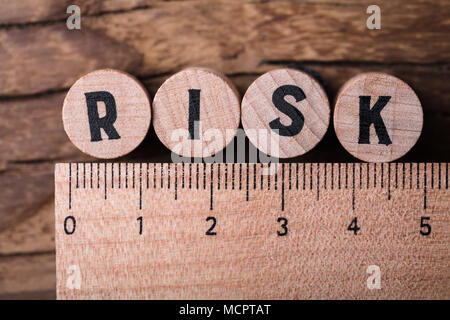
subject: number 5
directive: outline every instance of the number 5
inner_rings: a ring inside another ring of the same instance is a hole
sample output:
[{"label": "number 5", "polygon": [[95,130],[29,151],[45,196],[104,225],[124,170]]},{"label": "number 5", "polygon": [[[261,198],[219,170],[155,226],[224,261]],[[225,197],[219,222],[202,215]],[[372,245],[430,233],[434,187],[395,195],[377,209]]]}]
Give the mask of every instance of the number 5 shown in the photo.
[{"label": "number 5", "polygon": [[430,217],[421,217],[421,221],[420,228],[421,226],[420,234],[424,236],[428,236],[431,232],[431,226],[427,223],[424,222],[430,220]]}]

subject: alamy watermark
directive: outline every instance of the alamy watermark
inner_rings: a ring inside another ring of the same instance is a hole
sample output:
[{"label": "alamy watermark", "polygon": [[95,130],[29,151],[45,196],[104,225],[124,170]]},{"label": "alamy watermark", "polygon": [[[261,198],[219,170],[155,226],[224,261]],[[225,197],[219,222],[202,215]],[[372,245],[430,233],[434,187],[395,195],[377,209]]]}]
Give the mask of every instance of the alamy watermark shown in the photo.
[{"label": "alamy watermark", "polygon": [[81,28],[81,10],[79,6],[75,5],[69,5],[71,6],[67,7],[66,13],[71,15],[67,18],[66,23],[66,25],[69,30],[75,30],[73,29],[80,30]]}]

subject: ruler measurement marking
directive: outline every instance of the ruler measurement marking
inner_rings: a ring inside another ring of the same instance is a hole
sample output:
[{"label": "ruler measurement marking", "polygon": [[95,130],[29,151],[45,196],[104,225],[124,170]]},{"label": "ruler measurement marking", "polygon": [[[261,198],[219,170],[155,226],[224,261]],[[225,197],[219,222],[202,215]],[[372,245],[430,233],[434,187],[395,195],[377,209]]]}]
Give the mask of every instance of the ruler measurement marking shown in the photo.
[{"label": "ruler measurement marking", "polygon": [[149,183],[149,163],[146,163],[146,187],[148,190],[150,186]]},{"label": "ruler measurement marking", "polygon": [[121,186],[121,163],[119,163],[118,166],[118,187],[120,190]]},{"label": "ruler measurement marking", "polygon": [[[410,163],[410,184],[412,183],[413,169],[416,169],[416,189],[423,189],[423,209],[426,210],[430,207],[428,197],[429,189],[448,189],[448,162],[444,168],[442,163],[418,163]],[[380,186],[383,190],[387,186],[388,200],[392,199],[392,189],[404,189],[406,184],[406,166],[404,162],[400,168],[399,163],[381,164],[380,173]],[[316,191],[316,201],[320,200],[321,189],[326,190],[328,186],[328,172],[327,164],[323,163],[323,169],[321,169],[322,164],[308,164],[303,163],[304,171],[303,177],[306,185],[306,175],[309,175],[309,188]],[[264,164],[258,164],[262,171],[258,174],[257,163],[245,164],[239,163],[239,190],[243,189],[242,165],[245,165],[245,199],[249,202],[250,185],[251,181],[250,166],[253,165],[253,189],[257,188],[257,175],[261,175],[261,182],[263,182],[262,175]],[[281,200],[282,212],[286,207],[286,190],[293,190],[293,168],[292,163],[282,164],[281,181]],[[80,163],[75,163],[75,186],[78,178],[78,189],[81,186],[80,174],[82,169],[83,189],[93,187],[94,173],[94,163],[84,163],[80,170]],[[104,193],[104,200],[108,199],[108,188],[114,189],[115,171],[115,164],[111,162],[111,186],[107,183],[109,163],[104,163],[103,183]],[[351,183],[352,191],[352,210],[355,210],[356,202],[356,169],[357,163],[351,163],[352,179]],[[74,184],[72,179],[73,175],[72,165],[70,164],[68,169],[68,184],[69,190],[68,208],[72,210],[73,194],[72,189]],[[139,164],[139,209],[142,210],[143,204],[143,187],[142,164]],[[374,188],[376,188],[377,177],[376,173],[378,164],[367,165],[366,177],[370,176],[370,165],[374,168]],[[175,199],[178,199],[178,167],[175,163],[175,175],[174,179],[175,193]],[[121,163],[117,163],[118,168],[117,185],[121,189],[122,171]],[[167,186],[170,190],[172,164],[167,164]],[[359,188],[361,189],[364,170],[363,164],[359,162]],[[161,189],[164,189],[164,172],[165,164],[160,164]],[[217,190],[221,189],[220,182],[221,178],[220,169],[221,164],[217,164]],[[208,164],[204,163],[203,172],[204,190],[206,190],[207,180],[206,168]],[[278,190],[278,181],[279,169],[274,173],[274,190]],[[135,189],[136,171],[134,162],[132,168],[132,185]],[[345,187],[348,188],[348,162],[345,166]],[[331,187],[333,190],[334,172],[334,164],[331,164]],[[100,164],[97,162],[97,184],[100,185]],[[128,183],[128,163],[125,163],[125,182]],[[150,167],[147,162],[146,181],[149,186],[149,177]],[[214,189],[214,176],[210,176],[210,188]],[[296,185],[299,180],[298,162],[296,168]],[[387,165],[387,182],[385,185],[385,165]],[[211,163],[211,174],[213,174],[215,164]],[[268,174],[268,183],[270,191],[271,178]],[[423,179],[420,178],[420,174],[423,169]],[[213,191],[211,191],[211,201],[213,201]],[[443,179],[442,174],[445,174],[445,182]],[[285,179],[290,179],[287,185]],[[342,176],[338,173],[338,178]],[[210,207],[214,207],[212,202]]]},{"label": "ruler measurement marking", "polygon": [[185,164],[183,161],[182,166],[182,189],[186,188],[185,187]]},{"label": "ruler measurement marking", "polygon": [[359,164],[359,188],[361,191],[362,187],[362,171],[363,169],[361,161]]},{"label": "ruler measurement marking", "polygon": [[107,163],[104,163],[104,199],[107,200]]},{"label": "ruler measurement marking", "polygon": [[413,165],[411,162],[409,166],[410,166],[409,174],[410,176],[409,183],[410,181],[410,189],[412,189],[412,185],[413,177],[412,173]]},{"label": "ruler measurement marking", "polygon": [[317,163],[317,167],[316,180],[317,184],[316,182],[316,200],[319,201],[320,197],[319,186],[320,188],[320,176],[319,178],[320,170],[320,163]]},{"label": "ruler measurement marking", "polygon": [[79,177],[78,179],[79,171],[79,165],[80,164],[76,163],[76,189],[80,188],[79,187]]},{"label": "ruler measurement marking", "polygon": [[348,163],[345,163],[345,189],[348,189]]},{"label": "ruler measurement marking", "polygon": [[125,163],[125,189],[128,189],[128,163]]},{"label": "ruler measurement marking", "polygon": [[242,190],[242,163],[239,163],[239,190]]},{"label": "ruler measurement marking", "polygon": [[402,164],[402,189],[405,189],[405,183],[406,177],[405,179],[406,173],[406,167],[404,161]]},{"label": "ruler measurement marking", "polygon": [[249,170],[250,164],[247,164],[246,167],[246,201],[249,201]]},{"label": "ruler measurement marking", "polygon": [[178,197],[177,198],[178,182],[178,167],[175,163],[175,183],[174,181],[175,187],[174,185],[175,189],[175,194],[174,196],[176,201]]},{"label": "ruler measurement marking", "polygon": [[391,165],[392,164],[388,163],[388,200],[391,200]]},{"label": "ruler measurement marking", "polygon": [[438,176],[439,174],[438,183],[438,189],[441,189],[441,164],[439,161],[438,168],[439,171]]},{"label": "ruler measurement marking", "polygon": [[69,210],[71,210],[72,190],[72,166],[69,162],[69,194],[68,198]]},{"label": "ruler measurement marking", "polygon": [[[163,165],[164,164],[160,163],[160,181],[161,189],[165,188],[164,187],[163,177],[164,177]],[[197,180],[197,190],[198,188],[198,178]],[[197,167],[197,175],[198,173],[198,165]]]},{"label": "ruler measurement marking", "polygon": [[298,178],[299,174],[299,165],[300,164],[296,163],[296,188],[298,191],[299,187],[299,176]]},{"label": "ruler measurement marking", "polygon": [[114,186],[114,163],[112,163],[111,166],[111,187],[113,190]]},{"label": "ruler measurement marking", "polygon": [[398,164],[396,161],[395,166],[395,189],[398,189]]},{"label": "ruler measurement marking", "polygon": [[260,175],[259,173],[260,179],[260,190],[263,190],[264,181],[263,176],[264,168],[264,164],[260,164]]},{"label": "ruler measurement marking", "polygon": [[434,163],[432,163],[431,166],[431,187],[433,190],[434,186]]},{"label": "ruler measurement marking", "polygon": [[335,166],[333,162],[331,165],[331,190],[334,190],[334,168]]},{"label": "ruler measurement marking", "polygon": [[354,211],[355,207],[355,163],[353,163],[352,166],[352,211]]},{"label": "ruler measurement marking", "polygon": [[[424,163],[424,189],[423,187],[424,193],[424,210],[427,209],[427,180],[426,169],[427,169],[426,167],[426,163]],[[418,172],[420,171],[418,170],[417,170]],[[432,167],[433,169],[433,166]]]},{"label": "ruler measurement marking", "polygon": [[232,181],[231,181],[232,183],[232,190],[236,189],[235,188],[235,165],[236,164],[232,163],[232,179],[231,177]]},{"label": "ruler measurement marking", "polygon": [[221,173],[221,163],[218,163],[218,169],[217,167],[218,171],[217,177],[218,181],[217,186],[217,190],[220,190]]},{"label": "ruler measurement marking", "polygon": [[171,164],[169,164],[171,163],[167,164],[167,170],[168,176],[167,183],[167,187],[170,191],[171,181]]},{"label": "ruler measurement marking", "polygon": [[416,189],[419,189],[420,188],[420,184],[419,177],[420,173],[419,171],[420,163],[416,163],[416,176],[417,174],[416,183]]},{"label": "ruler measurement marking", "polygon": [[313,166],[311,162],[309,165],[310,185],[309,183],[310,190],[313,190]]},{"label": "ruler measurement marking", "polygon": [[376,188],[377,184],[377,178],[376,180],[377,175],[376,177],[377,169],[377,163],[375,163],[373,167],[374,174],[373,178],[374,176],[374,188]]},{"label": "ruler measurement marking", "polygon": [[97,189],[100,189],[100,163],[97,163]]},{"label": "ruler measurement marking", "polygon": [[253,190],[256,190],[257,186],[257,178],[256,180],[257,174],[257,166],[255,162],[253,165]]},{"label": "ruler measurement marking", "polygon": [[446,189],[448,189],[448,163],[446,163]]},{"label": "ruler measurement marking", "polygon": [[210,209],[212,212],[213,208],[213,188],[214,190],[213,185],[213,164],[211,164],[211,174],[210,191]]},{"label": "ruler measurement marking", "polygon": [[227,190],[228,184],[228,165],[230,164],[226,163],[225,166],[225,172],[224,177],[225,183],[224,187],[226,191]]},{"label": "ruler measurement marking", "polygon": [[128,177],[129,179],[128,172],[128,163],[126,163],[125,170],[125,188],[128,189]]},{"label": "ruler measurement marking", "polygon": [[142,210],[142,163],[140,163],[139,166],[139,210]]},{"label": "ruler measurement marking", "polygon": [[339,163],[338,166],[338,189],[341,189],[341,163]]},{"label": "ruler measurement marking", "polygon": [[367,186],[366,189],[369,189],[370,185],[370,168],[369,163],[366,163],[367,179],[366,178],[367,182]]},{"label": "ruler measurement marking", "polygon": [[281,211],[284,211],[285,209],[285,204],[284,183],[284,163],[282,163],[282,178],[281,195]]},{"label": "ruler measurement marking", "polygon": [[292,186],[291,184],[292,170],[292,165],[293,164],[289,163],[289,179],[288,177],[289,181],[289,185],[288,187],[290,191]]}]

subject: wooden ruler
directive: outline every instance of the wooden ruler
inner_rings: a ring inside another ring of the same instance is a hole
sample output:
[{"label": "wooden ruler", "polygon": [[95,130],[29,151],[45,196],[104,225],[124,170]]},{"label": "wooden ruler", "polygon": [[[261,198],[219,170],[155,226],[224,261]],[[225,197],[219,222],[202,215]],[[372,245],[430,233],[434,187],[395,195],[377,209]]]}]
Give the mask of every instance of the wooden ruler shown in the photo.
[{"label": "wooden ruler", "polygon": [[324,298],[351,299],[423,299],[450,299],[449,213],[450,201],[448,163],[393,163],[389,164],[345,163],[290,163],[280,164],[268,175],[268,164],[226,164],[67,163],[56,165],[55,174],[56,195],[56,220],[57,296],[61,299],[119,298],[150,299],[295,299]]}]

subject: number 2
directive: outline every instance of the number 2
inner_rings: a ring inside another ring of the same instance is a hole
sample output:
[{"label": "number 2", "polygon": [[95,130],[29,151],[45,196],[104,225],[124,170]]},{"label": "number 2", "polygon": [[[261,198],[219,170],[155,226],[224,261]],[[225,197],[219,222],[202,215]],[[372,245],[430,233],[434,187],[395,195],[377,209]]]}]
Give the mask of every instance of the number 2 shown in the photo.
[{"label": "number 2", "polygon": [[208,230],[207,230],[205,234],[211,236],[213,236],[217,234],[218,233],[211,231],[215,228],[217,221],[215,217],[210,216],[206,218],[206,220],[207,222],[211,220],[212,220],[212,224]]}]

